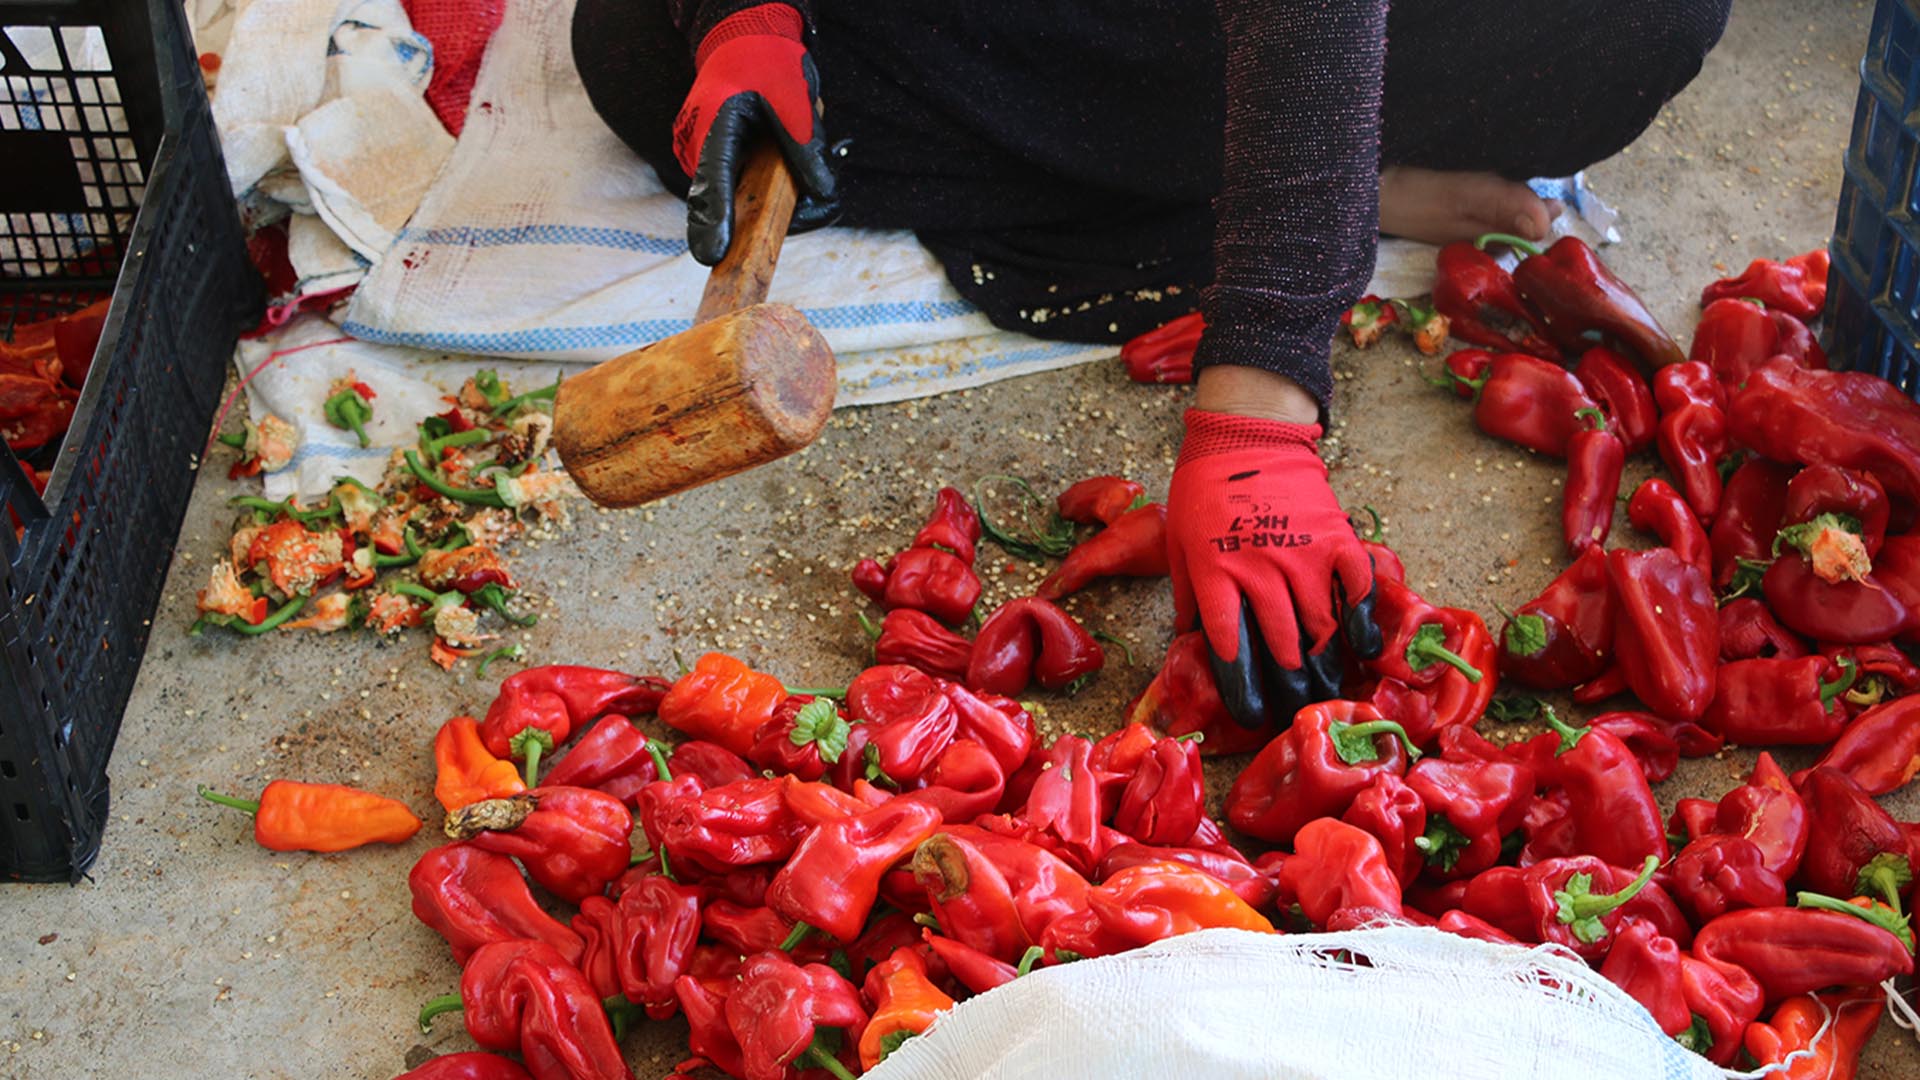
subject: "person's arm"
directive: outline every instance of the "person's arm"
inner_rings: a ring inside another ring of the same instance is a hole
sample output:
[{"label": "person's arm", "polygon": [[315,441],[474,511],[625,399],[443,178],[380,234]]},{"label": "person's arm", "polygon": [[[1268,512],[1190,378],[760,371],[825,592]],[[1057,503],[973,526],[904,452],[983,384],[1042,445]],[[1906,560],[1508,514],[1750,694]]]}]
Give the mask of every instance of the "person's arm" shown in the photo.
[{"label": "person's arm", "polygon": [[1341,313],[1359,299],[1372,272],[1378,231],[1378,161],[1387,4],[1384,0],[1336,0],[1310,5],[1241,0],[1220,0],[1217,5],[1226,47],[1226,111],[1223,183],[1216,205],[1215,280],[1202,294],[1207,330],[1195,355],[1199,408],[1308,423],[1330,402],[1332,384],[1327,355]]},{"label": "person's arm", "polygon": [[686,35],[691,49],[697,50],[711,31],[724,20],[741,12],[771,4],[788,7],[798,13],[805,31],[810,33],[814,25],[810,0],[668,0],[670,15],[675,26]]}]

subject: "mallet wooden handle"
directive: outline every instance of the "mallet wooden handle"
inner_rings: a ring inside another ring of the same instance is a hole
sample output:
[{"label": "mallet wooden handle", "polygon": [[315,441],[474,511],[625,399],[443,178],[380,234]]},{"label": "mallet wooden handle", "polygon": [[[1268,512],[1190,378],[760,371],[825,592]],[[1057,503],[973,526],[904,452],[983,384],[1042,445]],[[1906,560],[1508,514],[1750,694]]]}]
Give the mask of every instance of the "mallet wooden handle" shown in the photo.
[{"label": "mallet wooden handle", "polygon": [[693,321],[696,325],[765,300],[797,198],[795,185],[778,146],[770,139],[762,139],[751,151],[735,191],[733,227],[729,249],[712,269]]}]

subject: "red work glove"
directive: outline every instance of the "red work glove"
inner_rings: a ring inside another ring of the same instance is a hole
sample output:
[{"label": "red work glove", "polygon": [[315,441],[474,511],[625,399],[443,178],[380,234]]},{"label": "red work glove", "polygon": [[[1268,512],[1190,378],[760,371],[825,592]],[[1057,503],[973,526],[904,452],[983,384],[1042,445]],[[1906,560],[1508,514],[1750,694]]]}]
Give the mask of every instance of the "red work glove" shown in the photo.
[{"label": "red work glove", "polygon": [[1379,655],[1383,642],[1373,618],[1372,565],[1329,486],[1326,469],[1316,450],[1320,427],[1189,409],[1185,415],[1186,437],[1172,479],[1168,502],[1168,537],[1177,623],[1182,631],[1199,622],[1210,644],[1216,681],[1229,711],[1242,726],[1286,728],[1299,707],[1339,696],[1345,646],[1366,659]]},{"label": "red work glove", "polygon": [[793,220],[798,227],[819,224],[832,214],[835,182],[827,161],[818,90],[819,77],[802,39],[804,24],[798,11],[784,3],[768,3],[744,9],[720,21],[702,40],[695,55],[696,79],[674,123],[675,156],[691,180],[688,196],[689,247],[695,259],[708,266],[717,263],[730,246],[735,185],[753,139],[768,127],[780,146],[801,195]]}]

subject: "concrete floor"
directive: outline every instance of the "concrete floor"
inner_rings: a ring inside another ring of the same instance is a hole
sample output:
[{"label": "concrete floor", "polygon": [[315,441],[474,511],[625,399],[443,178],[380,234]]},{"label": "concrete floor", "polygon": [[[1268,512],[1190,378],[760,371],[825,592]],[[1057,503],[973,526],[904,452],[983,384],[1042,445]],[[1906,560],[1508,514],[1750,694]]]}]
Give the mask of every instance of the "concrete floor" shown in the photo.
[{"label": "concrete floor", "polygon": [[[0,1075],[25,1079],[85,1076],[387,1078],[430,1055],[468,1046],[456,1021],[421,1037],[411,1019],[421,1000],[456,987],[457,973],[441,942],[410,917],[404,876],[435,831],[401,847],[328,856],[278,855],[255,848],[245,819],[196,800],[196,783],[250,792],[277,776],[356,783],[433,807],[428,739],[445,717],[484,710],[492,686],[425,666],[421,641],[380,649],[363,638],[189,639],[182,634],[236,486],[211,469],[201,478],[112,768],[115,810],[100,859],[81,886],[7,887],[0,927]],[[516,566],[556,602],[528,639],[535,659],[670,671],[673,657],[722,647],[799,682],[840,681],[858,669],[865,652],[845,571],[858,556],[892,550],[909,536],[939,484],[1012,471],[1051,491],[1087,473],[1122,471],[1164,494],[1185,391],[1131,385],[1104,363],[929,401],[843,412],[811,452],[637,514],[584,514],[574,530],[523,555]],[[1624,212],[1628,243],[1608,257],[1684,338],[1701,284],[1760,255],[1787,255],[1823,243],[1829,233],[1870,5],[1819,0],[1744,0],[1700,78],[1628,152],[1591,170],[1594,186]],[[1364,354],[1340,351],[1335,485],[1348,504],[1380,507],[1419,590],[1488,614],[1533,594],[1558,567],[1558,466],[1477,436],[1464,409],[1420,380],[1411,352],[1396,342]],[[1083,618],[1135,640],[1150,665],[1163,649],[1171,609],[1165,584],[1097,586],[1076,600]],[[1077,699],[1047,699],[1054,727],[1105,731],[1152,670],[1114,665]],[[1718,795],[1744,773],[1749,754],[1688,763],[1660,796]],[[1862,1076],[1920,1076],[1920,1049],[1887,1024],[1869,1052]],[[661,1076],[685,1046],[678,1025],[648,1027],[630,1045],[638,1074]],[[1910,789],[1888,800],[1899,817],[1920,818],[1920,798]],[[1027,577],[993,574],[998,592],[1027,587]]]}]

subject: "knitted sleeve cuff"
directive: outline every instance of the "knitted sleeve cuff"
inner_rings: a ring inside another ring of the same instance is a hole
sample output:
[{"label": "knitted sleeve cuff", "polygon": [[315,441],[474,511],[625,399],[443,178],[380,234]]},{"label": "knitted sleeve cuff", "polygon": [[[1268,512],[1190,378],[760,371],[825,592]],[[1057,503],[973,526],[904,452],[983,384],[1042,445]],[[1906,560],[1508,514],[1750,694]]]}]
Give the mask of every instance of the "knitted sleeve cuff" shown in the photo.
[{"label": "knitted sleeve cuff", "polygon": [[1186,432],[1177,463],[1223,453],[1252,448],[1283,449],[1302,449],[1311,454],[1317,453],[1317,441],[1323,431],[1319,425],[1304,425],[1190,408],[1183,414]]}]

